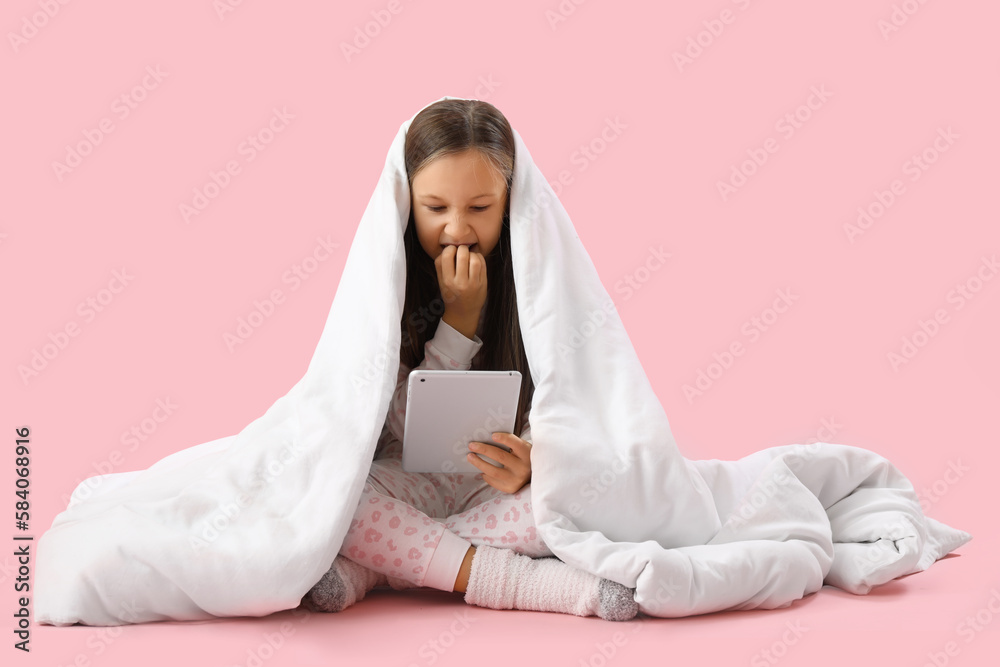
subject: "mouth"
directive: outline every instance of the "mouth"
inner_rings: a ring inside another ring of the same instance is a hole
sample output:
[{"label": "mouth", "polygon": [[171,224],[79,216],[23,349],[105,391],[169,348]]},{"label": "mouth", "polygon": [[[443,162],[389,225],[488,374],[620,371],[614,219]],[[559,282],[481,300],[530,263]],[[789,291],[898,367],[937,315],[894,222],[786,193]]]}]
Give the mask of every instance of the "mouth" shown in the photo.
[{"label": "mouth", "polygon": [[[479,252],[479,248],[478,243],[474,243],[470,245],[469,244],[468,248],[470,252]],[[442,250],[450,245],[454,245],[457,247],[461,245],[467,245],[465,244],[448,244],[443,246],[442,245]]]}]

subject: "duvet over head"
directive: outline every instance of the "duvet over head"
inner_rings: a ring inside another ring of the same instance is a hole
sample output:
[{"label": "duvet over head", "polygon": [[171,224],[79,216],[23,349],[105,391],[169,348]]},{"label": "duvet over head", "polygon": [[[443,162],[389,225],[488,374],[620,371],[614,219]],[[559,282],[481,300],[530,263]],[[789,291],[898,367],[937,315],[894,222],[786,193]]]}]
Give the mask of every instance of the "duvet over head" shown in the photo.
[{"label": "duvet over head", "polygon": [[[722,610],[784,607],[827,584],[859,594],[899,576],[922,570],[972,537],[923,515],[912,485],[892,463],[870,450],[830,443],[770,447],[735,461],[689,460],[683,456],[619,316],[568,215],[515,129],[515,161],[509,196],[509,234],[520,329],[534,387],[531,405],[532,451],[531,503],[540,538],[566,563],[633,588],[642,613],[670,618]],[[233,435],[178,450],[145,470],[103,475],[96,492],[84,497],[94,480],[85,480],[39,541],[33,610],[36,623],[106,625],[233,616],[260,616],[295,607],[327,570],[343,542],[360,497],[396,383],[407,272],[403,239],[411,204],[404,158],[406,132],[415,114],[401,124],[354,237],[318,344],[303,377],[262,415]]]}]

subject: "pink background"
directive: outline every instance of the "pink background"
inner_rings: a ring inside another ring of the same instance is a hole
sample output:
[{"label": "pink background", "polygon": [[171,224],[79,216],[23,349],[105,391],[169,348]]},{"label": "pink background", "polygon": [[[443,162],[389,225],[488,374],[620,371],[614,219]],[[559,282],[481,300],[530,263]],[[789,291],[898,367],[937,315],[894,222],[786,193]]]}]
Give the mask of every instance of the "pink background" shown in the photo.
[{"label": "pink background", "polygon": [[[975,536],[956,556],[860,597],[829,587],[782,610],[722,613],[677,620],[642,618],[624,625],[557,614],[502,612],[466,606],[457,593],[377,591],[341,615],[163,623],[109,629],[33,627],[30,660],[42,664],[159,665],[247,665],[271,636],[279,648],[263,653],[265,665],[309,665],[368,658],[376,664],[642,664],[667,658],[686,664],[935,664],[984,665],[997,650],[1000,575],[996,570],[997,419],[1000,397],[1000,281],[982,261],[1000,255],[996,191],[1000,5],[990,2],[851,1],[822,3],[717,0],[709,3],[380,1],[344,3],[243,1],[221,16],[211,0],[185,3],[9,1],[3,7],[0,275],[3,285],[3,420],[11,466],[15,427],[31,427],[31,535],[41,536],[79,481],[95,473],[141,469],[179,449],[238,432],[284,394],[305,372],[329,309],[351,241],[400,123],[442,95],[486,99],[506,114],[543,170],[558,192],[620,313],[686,457],[732,459],[772,445],[821,440],[867,447],[889,457],[914,483],[928,514]],[[243,344],[230,351],[223,338],[276,288],[285,298]],[[693,402],[682,391],[736,340],[746,350]],[[241,171],[189,222],[179,212],[232,159]],[[742,328],[770,307],[780,288],[798,297],[755,341]],[[72,322],[79,327],[38,374],[23,380],[20,369]],[[276,108],[294,116],[252,160],[239,146],[268,127]],[[889,362],[940,308],[947,318],[900,368]],[[876,208],[898,178],[895,200],[852,242],[845,231],[862,207]],[[316,251],[321,237],[340,245],[298,285],[282,278]],[[0,607],[13,613],[15,560],[8,547],[0,571]],[[746,182],[724,199],[717,188],[753,153],[768,160],[745,164]],[[68,174],[53,168],[88,136],[101,138]],[[349,59],[341,51],[367,24],[374,37]],[[131,449],[119,438],[145,422],[148,432]],[[158,398],[176,406],[162,423],[152,421]],[[600,140],[610,118],[625,126],[607,144]],[[79,304],[110,296],[92,318]],[[651,246],[671,255],[663,265],[651,264]],[[456,613],[475,621],[453,635]],[[431,639],[449,646],[440,653],[426,650]],[[114,271],[132,276],[121,290]],[[967,284],[971,301],[954,297]]]}]

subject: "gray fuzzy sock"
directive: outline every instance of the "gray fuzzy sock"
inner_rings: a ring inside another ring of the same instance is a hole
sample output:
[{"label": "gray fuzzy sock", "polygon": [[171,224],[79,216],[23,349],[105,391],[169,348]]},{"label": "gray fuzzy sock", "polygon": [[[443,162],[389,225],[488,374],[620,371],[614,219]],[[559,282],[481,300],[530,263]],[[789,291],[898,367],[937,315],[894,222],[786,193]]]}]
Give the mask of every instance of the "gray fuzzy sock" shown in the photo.
[{"label": "gray fuzzy sock", "polygon": [[339,554],[335,558],[330,568],[304,597],[302,603],[308,610],[322,612],[339,612],[363,599],[366,593],[376,586],[388,585],[387,576],[373,571]]},{"label": "gray fuzzy sock", "polygon": [[488,608],[562,612],[582,616],[596,615],[606,620],[623,621],[633,619],[639,610],[634,598],[634,590],[613,581],[601,578],[551,557],[536,559],[506,549],[484,546],[476,546],[465,597],[467,603]]}]

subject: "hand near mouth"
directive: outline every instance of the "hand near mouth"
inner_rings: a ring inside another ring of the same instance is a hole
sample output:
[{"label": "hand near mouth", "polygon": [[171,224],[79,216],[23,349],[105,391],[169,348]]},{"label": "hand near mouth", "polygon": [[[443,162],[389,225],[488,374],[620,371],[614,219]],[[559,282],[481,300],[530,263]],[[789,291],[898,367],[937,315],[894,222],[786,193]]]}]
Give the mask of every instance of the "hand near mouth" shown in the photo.
[{"label": "hand near mouth", "polygon": [[[440,291],[445,304],[445,309],[442,320],[471,339],[474,337],[487,294],[487,274],[485,257],[477,250],[473,250],[467,245],[447,245],[434,261],[437,273]],[[478,248],[478,244],[474,243],[471,247]]]}]

